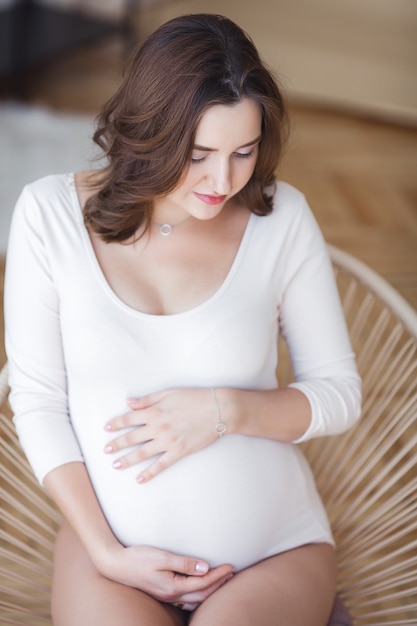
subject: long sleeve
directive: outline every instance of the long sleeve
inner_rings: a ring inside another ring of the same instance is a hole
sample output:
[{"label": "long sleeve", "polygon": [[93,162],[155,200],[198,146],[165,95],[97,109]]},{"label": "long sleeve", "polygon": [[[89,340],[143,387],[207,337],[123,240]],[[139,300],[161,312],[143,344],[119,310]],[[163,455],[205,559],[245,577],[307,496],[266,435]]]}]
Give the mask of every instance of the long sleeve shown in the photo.
[{"label": "long sleeve", "polygon": [[282,293],[280,307],[280,327],[289,347],[295,378],[291,386],[303,392],[309,400],[312,415],[309,428],[296,442],[319,436],[338,434],[350,428],[361,415],[361,382],[356,366],[333,272],[326,245],[318,226],[302,194],[297,193],[296,202],[301,209],[293,215],[286,245],[290,251],[285,265],[286,271],[285,286]]},{"label": "long sleeve", "polygon": [[10,367],[11,405],[14,412],[14,420],[21,444],[40,482],[47,473],[56,466],[73,461],[82,461],[82,455],[70,422],[68,411],[66,374],[61,340],[59,298],[54,282],[43,235],[44,225],[39,209],[39,202],[29,189],[25,187],[16,205],[9,239],[6,268],[5,289],[5,309],[6,349]]}]

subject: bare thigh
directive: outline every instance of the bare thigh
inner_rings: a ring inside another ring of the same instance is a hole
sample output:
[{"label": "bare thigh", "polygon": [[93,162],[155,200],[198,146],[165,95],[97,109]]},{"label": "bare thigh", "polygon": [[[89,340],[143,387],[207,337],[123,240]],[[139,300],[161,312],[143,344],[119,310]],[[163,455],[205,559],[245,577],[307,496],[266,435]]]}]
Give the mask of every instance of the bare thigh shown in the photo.
[{"label": "bare thigh", "polygon": [[336,590],[336,562],[334,550],[329,544],[309,544],[265,560],[239,573],[213,594],[196,610],[190,621],[191,626],[259,626],[325,626],[330,616]]},{"label": "bare thigh", "polygon": [[184,626],[185,620],[184,613],[173,607],[159,602],[145,593],[110,580],[100,575],[94,566],[75,533],[67,523],[59,531],[55,548],[52,594],[52,614],[54,626],[113,626],[117,624],[125,626]]}]

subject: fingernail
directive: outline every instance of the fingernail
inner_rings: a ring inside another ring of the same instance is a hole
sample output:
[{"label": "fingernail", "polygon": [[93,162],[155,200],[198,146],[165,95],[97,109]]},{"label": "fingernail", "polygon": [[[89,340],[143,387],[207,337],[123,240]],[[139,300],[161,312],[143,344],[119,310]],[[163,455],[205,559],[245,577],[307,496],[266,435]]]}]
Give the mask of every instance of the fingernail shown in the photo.
[{"label": "fingernail", "polygon": [[207,573],[209,568],[207,564],[208,563],[201,562],[197,562],[195,568],[196,572],[201,573]]},{"label": "fingernail", "polygon": [[122,467],[122,462],[119,460],[117,460],[113,462],[112,466],[114,469],[118,469]]},{"label": "fingernail", "polygon": [[113,449],[111,445],[109,444],[105,446],[104,451],[105,453],[109,453],[113,452]]},{"label": "fingernail", "polygon": [[112,425],[109,423],[108,423],[104,426],[104,430],[107,431],[111,431],[112,429]]},{"label": "fingernail", "polygon": [[136,479],[138,483],[143,483],[145,481],[145,477],[141,475],[139,475]]},{"label": "fingernail", "polygon": [[130,402],[135,403],[139,401],[139,398],[133,397],[129,397],[127,400],[127,402]]}]

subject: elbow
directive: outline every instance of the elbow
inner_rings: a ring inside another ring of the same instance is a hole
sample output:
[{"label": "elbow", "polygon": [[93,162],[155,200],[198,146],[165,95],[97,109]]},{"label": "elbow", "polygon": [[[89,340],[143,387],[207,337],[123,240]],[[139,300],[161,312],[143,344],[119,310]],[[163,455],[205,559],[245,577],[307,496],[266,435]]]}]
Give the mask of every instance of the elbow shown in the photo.
[{"label": "elbow", "polygon": [[340,421],[336,420],[335,419],[334,432],[329,432],[329,434],[340,434],[349,430],[359,421],[362,413],[362,386],[360,378],[358,377],[353,380],[349,380],[348,384],[339,383],[338,387],[343,386],[342,390],[339,388],[336,393],[340,396],[339,401],[341,410],[340,417]]},{"label": "elbow", "polygon": [[304,392],[310,402],[311,410],[311,420],[308,430],[295,442],[298,443],[316,437],[342,434],[352,428],[360,418],[362,409],[362,387],[361,380],[358,375],[341,377],[337,379],[319,379],[299,382],[292,385]]},{"label": "elbow", "polygon": [[351,418],[351,422],[350,427],[354,425],[360,418],[362,413],[362,381],[358,374],[356,383],[353,387],[351,403],[352,404],[351,413],[352,417]]}]

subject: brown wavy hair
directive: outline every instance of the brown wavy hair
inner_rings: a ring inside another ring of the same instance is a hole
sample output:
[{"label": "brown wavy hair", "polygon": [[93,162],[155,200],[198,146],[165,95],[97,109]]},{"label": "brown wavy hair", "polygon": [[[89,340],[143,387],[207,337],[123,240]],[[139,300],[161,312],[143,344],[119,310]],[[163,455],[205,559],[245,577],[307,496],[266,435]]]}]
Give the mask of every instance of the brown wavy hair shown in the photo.
[{"label": "brown wavy hair", "polygon": [[96,193],[87,201],[84,212],[85,225],[107,242],[124,241],[134,236],[140,226],[149,227],[154,199],[168,194],[176,188],[189,167],[197,127],[205,110],[214,105],[234,105],[247,96],[260,104],[262,114],[262,137],[255,169],[250,181],[238,194],[239,200],[255,214],[266,215],[272,211],[272,199],[264,189],[275,181],[275,173],[286,137],[287,120],[285,103],[276,79],[262,62],[250,37],[238,26],[226,17],[208,14],[196,14],[174,18],[157,29],[131,56],[120,87],[98,116],[94,140],[107,156],[107,164],[99,176]]}]

